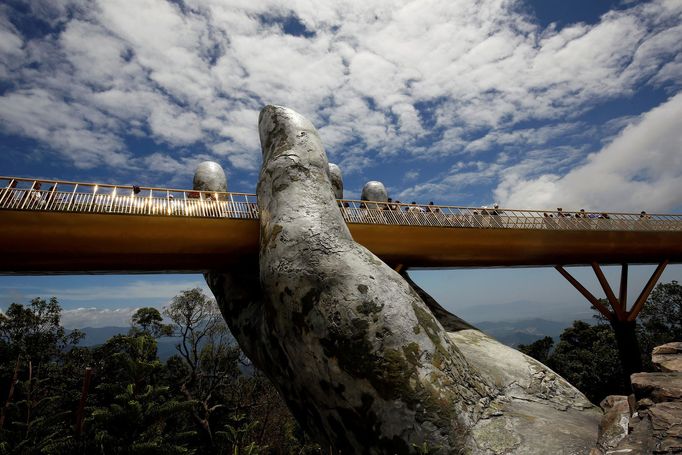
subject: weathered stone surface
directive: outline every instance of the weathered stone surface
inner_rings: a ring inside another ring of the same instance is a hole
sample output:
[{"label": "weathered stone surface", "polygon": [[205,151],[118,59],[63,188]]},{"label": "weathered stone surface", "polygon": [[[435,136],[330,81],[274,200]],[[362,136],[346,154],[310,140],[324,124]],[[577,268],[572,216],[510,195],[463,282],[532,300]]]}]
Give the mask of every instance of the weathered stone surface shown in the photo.
[{"label": "weathered stone surface", "polygon": [[638,400],[649,399],[654,403],[670,401],[678,401],[682,400],[682,374],[678,373],[636,373],[631,376],[632,387]]},{"label": "weathered stone surface", "polygon": [[542,402],[546,406],[561,410],[573,409],[590,411],[590,415],[595,418],[593,431],[596,439],[597,426],[602,413],[593,406],[586,397],[557,374],[547,367],[536,360],[522,353],[499,342],[477,330],[462,330],[448,334],[468,361],[482,375],[500,389],[504,390],[506,396],[522,400]]},{"label": "weathered stone surface", "polygon": [[[663,454],[682,453],[682,372],[665,372],[663,373],[639,373],[631,375],[631,380],[637,401],[636,405],[637,411],[631,420],[631,432],[616,448],[606,453]],[[654,349],[653,357],[672,355],[679,351],[679,343],[671,343]]]},{"label": "weathered stone surface", "polygon": [[343,199],[343,182],[341,170],[338,165],[330,162],[328,168],[329,172],[329,176],[334,193],[335,199]]},{"label": "weathered stone surface", "polygon": [[227,179],[223,169],[218,162],[206,161],[198,165],[195,171],[193,182],[193,189],[203,191],[227,192]]},{"label": "weathered stone surface", "polygon": [[616,448],[607,450],[604,454],[608,455],[639,455],[652,454],[655,446],[655,442],[652,436],[651,421],[647,418],[638,418],[633,420],[632,430],[626,438],[622,440],[620,444]]},{"label": "weathered stone surface", "polygon": [[600,404],[604,414],[599,425],[598,447],[604,450],[614,449],[627,436],[631,415],[630,406],[627,396],[616,395],[612,395],[605,398]]},{"label": "weathered stone surface", "polygon": [[647,409],[637,418],[633,419],[632,432],[616,448],[606,452],[608,454],[630,453],[635,454],[682,453],[682,402],[665,402],[655,404]]},{"label": "weathered stone surface", "polygon": [[653,352],[652,350],[652,355],[657,355],[682,354],[682,342],[671,342],[658,346],[654,347]]},{"label": "weathered stone surface", "polygon": [[491,338],[449,312],[410,279],[408,274],[403,271],[402,276],[411,285],[444,327],[471,366],[501,391],[504,402],[501,406],[494,403],[485,411],[483,417],[473,430],[477,446],[475,453],[482,449],[486,453],[527,453],[531,454],[562,453],[585,454],[596,441],[598,423],[602,415],[580,392],[551,370],[534,359]]},{"label": "weathered stone surface", "polygon": [[652,427],[655,432],[662,431],[666,431],[672,436],[682,438],[682,402],[667,402],[656,404],[649,409],[647,414],[651,417]]},{"label": "weathered stone surface", "polygon": [[563,411],[546,405],[540,401],[528,401],[512,399],[507,408],[497,415],[482,418],[472,430],[476,446],[467,453],[501,455],[506,454],[543,455],[549,454],[582,455],[589,453],[596,440],[596,424],[598,420],[589,412],[570,409]]},{"label": "weathered stone surface", "polygon": [[628,397],[628,401],[630,410],[630,414],[633,415],[636,411],[637,413],[637,401],[635,396],[632,392]]},{"label": "weathered stone surface", "polygon": [[383,183],[376,181],[368,181],[363,187],[361,195],[361,200],[368,201],[387,202],[388,196],[386,189]]},{"label": "weathered stone surface", "polygon": [[334,201],[326,171],[328,164],[317,133],[309,121],[291,110],[269,107],[261,113],[260,128],[264,162],[258,186],[258,197],[261,219],[260,271],[268,315],[268,335],[277,337],[289,356],[285,361],[291,366],[297,365],[296,376],[286,385],[285,398],[316,416],[307,422],[309,430],[331,442],[343,452],[363,452],[369,447],[378,452],[404,452],[412,444],[440,447],[445,453],[459,450],[465,444],[465,430],[475,422],[483,407],[496,393],[467,363],[423,303],[398,274],[353,240]]},{"label": "weathered stone surface", "polygon": [[599,413],[576,390],[544,366],[470,328],[448,334],[416,292],[398,274],[353,240],[334,201],[326,157],[314,126],[292,110],[270,106],[262,111],[259,123],[264,159],[258,186],[260,234],[259,280],[254,270],[211,272],[205,276],[231,329],[247,355],[272,380],[303,427],[318,440],[343,453],[418,453],[417,446],[427,445],[432,453],[508,454],[587,453],[595,443]]},{"label": "weathered stone surface", "polygon": [[672,342],[654,348],[652,355],[652,360],[655,367],[662,372],[682,372],[682,342]]}]

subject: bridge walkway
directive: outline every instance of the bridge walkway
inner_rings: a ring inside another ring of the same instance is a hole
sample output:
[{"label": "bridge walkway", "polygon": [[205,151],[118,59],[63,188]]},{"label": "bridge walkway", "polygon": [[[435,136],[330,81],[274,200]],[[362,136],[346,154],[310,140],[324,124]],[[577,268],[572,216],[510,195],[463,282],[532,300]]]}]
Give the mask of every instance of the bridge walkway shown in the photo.
[{"label": "bridge walkway", "polygon": [[[196,271],[225,267],[253,260],[257,257],[258,232],[256,195],[244,193],[219,193],[188,190],[0,177],[0,246],[4,259],[0,264],[0,273],[90,273]],[[349,200],[338,200],[339,208],[355,239],[392,266],[435,268],[460,267],[588,265],[595,262],[604,264],[680,262],[682,258],[682,215],[599,212],[567,212],[431,205],[426,206]]]}]

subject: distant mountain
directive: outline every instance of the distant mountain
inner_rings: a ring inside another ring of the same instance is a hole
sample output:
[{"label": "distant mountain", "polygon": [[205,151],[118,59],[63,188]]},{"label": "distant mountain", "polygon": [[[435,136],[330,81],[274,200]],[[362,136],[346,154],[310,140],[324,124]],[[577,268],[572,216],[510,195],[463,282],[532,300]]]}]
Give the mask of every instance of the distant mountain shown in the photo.
[{"label": "distant mountain", "polygon": [[[97,346],[103,344],[110,338],[116,335],[126,335],[131,327],[87,327],[79,329],[86,334],[78,345],[88,347]],[[175,347],[181,340],[177,337],[162,337],[157,340],[157,353],[160,360],[165,361],[170,357],[178,353]]]},{"label": "distant mountain", "polygon": [[487,334],[504,344],[515,347],[521,344],[528,344],[533,342],[546,336],[550,336],[556,340],[564,329],[570,325],[570,323],[553,321],[540,318],[532,318],[508,321],[485,321],[476,323],[475,326]]},{"label": "distant mountain", "polygon": [[124,335],[128,333],[130,327],[86,327],[78,329],[86,334],[79,344],[82,346],[96,346],[105,343],[110,338],[116,335],[122,334]]},{"label": "distant mountain", "polygon": [[510,321],[527,320],[539,318],[551,321],[564,322],[567,327],[575,320],[591,320],[594,312],[587,303],[559,302],[555,303],[523,301],[518,300],[502,303],[482,304],[469,306],[445,305],[448,310],[467,321],[477,325],[481,321]]}]

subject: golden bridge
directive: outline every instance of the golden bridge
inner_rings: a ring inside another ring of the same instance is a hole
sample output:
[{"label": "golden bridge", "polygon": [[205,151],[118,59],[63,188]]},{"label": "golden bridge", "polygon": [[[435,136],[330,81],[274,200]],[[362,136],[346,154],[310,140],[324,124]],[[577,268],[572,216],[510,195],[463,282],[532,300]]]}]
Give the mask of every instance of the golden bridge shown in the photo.
[{"label": "golden bridge", "polygon": [[[254,194],[205,192],[201,191],[0,177],[0,274],[103,273],[152,273],[197,272],[240,265],[257,260],[259,230],[257,200]],[[682,262],[682,215],[591,212],[568,212],[401,204],[348,200],[338,200],[339,208],[354,239],[394,268],[432,268],[522,266],[555,266],[593,305],[597,300],[562,267],[569,265],[591,265],[618,315],[624,317],[632,316],[625,309],[625,290],[627,286],[627,264],[658,264],[657,268],[635,304],[641,306],[668,262]],[[615,297],[598,264],[623,264],[620,297]]]}]

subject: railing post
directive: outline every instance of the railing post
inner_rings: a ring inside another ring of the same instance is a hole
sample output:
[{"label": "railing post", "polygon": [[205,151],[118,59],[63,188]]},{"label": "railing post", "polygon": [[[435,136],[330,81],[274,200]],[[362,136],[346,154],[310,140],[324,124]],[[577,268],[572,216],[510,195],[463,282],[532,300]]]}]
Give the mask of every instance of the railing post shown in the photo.
[{"label": "railing post", "polygon": [[33,181],[33,182],[30,189],[27,192],[26,191],[22,197],[22,201],[21,204],[20,209],[24,209],[26,205],[31,197],[33,189],[35,186],[36,181]]},{"label": "railing post", "polygon": [[114,207],[115,203],[117,200],[117,186],[114,186],[114,187],[111,194],[111,200],[109,210],[109,212],[115,211],[113,212],[116,213],[116,209]]},{"label": "railing post", "polygon": [[9,199],[9,195],[13,194],[13,189],[12,185],[14,184],[15,180],[16,179],[11,179],[8,184],[8,185],[4,190],[2,195],[0,198],[0,207],[1,205],[6,203],[5,199]]},{"label": "railing post", "polygon": [[55,182],[50,191],[47,202],[45,208],[47,210],[52,210],[56,202],[56,199],[55,194],[57,193],[58,183],[59,182]]},{"label": "railing post", "polygon": [[73,203],[78,186],[78,184],[75,184],[69,203],[66,209],[66,211],[68,211],[70,210]]},{"label": "railing post", "polygon": [[98,189],[98,185],[95,185],[93,189],[92,198],[90,205],[88,209],[88,212],[92,212],[92,210],[94,206],[96,196]]}]

